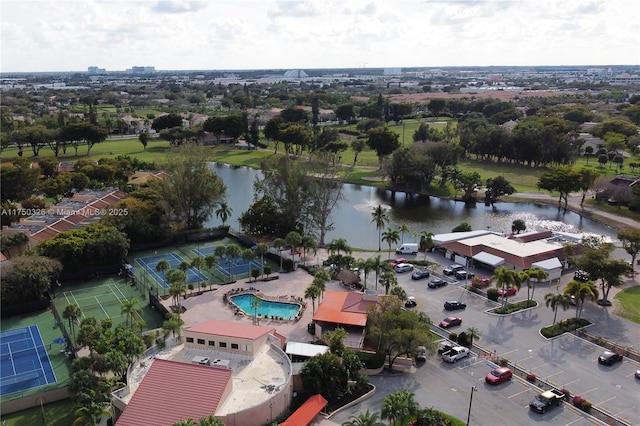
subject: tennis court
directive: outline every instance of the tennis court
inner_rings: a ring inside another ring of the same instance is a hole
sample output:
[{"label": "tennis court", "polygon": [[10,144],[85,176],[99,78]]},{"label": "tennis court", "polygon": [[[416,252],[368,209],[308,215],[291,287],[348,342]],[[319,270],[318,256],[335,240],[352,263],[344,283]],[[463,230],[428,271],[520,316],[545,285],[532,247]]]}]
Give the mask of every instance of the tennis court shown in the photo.
[{"label": "tennis court", "polygon": [[[248,261],[240,257],[230,258],[225,255],[219,259],[215,269],[226,277],[231,277],[232,273],[235,275],[245,274],[250,275],[251,270],[255,268],[260,269],[263,267],[259,262],[253,261]],[[216,247],[207,247],[190,250],[197,256],[204,257],[214,255]]]},{"label": "tennis court", "polygon": [[56,382],[56,377],[37,324],[25,327],[10,329],[0,333],[0,395],[5,395]]},{"label": "tennis court", "polygon": [[[174,252],[165,253],[136,259],[135,262],[147,272],[151,276],[152,276],[159,286],[166,288],[170,287],[169,283],[165,282],[161,273],[156,270],[156,267],[159,262],[163,260],[167,261],[172,269],[178,269],[178,266],[185,260],[179,255]],[[185,271],[187,278],[185,284],[194,284],[202,282],[207,282],[209,278],[195,268],[190,268]]]},{"label": "tennis court", "polygon": [[[56,301],[64,300],[67,305],[74,304],[81,308],[82,313],[82,317],[92,316],[99,320],[105,318],[113,318],[115,324],[121,321],[115,321],[118,317],[123,317],[121,322],[124,322],[124,317],[121,312],[124,300],[132,298],[124,292],[130,293],[129,287],[122,279],[118,282],[108,282],[104,285],[61,292],[56,299]],[[64,312],[64,307],[60,307],[60,312]],[[138,314],[137,320],[142,319]],[[124,290],[121,286],[127,287]]]}]

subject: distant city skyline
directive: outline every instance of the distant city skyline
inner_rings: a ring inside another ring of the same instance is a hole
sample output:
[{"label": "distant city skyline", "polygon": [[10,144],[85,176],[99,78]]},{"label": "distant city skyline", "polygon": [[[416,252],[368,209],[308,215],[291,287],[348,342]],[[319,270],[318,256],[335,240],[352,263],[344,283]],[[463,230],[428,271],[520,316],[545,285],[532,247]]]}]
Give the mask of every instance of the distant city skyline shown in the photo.
[{"label": "distant city skyline", "polygon": [[0,72],[86,72],[91,65],[109,71],[124,71],[136,66],[151,66],[158,70],[236,70],[269,69],[380,68],[483,66],[599,66],[640,64],[640,5],[634,0],[585,1],[511,0],[372,0],[368,1],[224,0],[203,2],[187,1],[64,1],[52,2],[1,0],[0,5]]}]

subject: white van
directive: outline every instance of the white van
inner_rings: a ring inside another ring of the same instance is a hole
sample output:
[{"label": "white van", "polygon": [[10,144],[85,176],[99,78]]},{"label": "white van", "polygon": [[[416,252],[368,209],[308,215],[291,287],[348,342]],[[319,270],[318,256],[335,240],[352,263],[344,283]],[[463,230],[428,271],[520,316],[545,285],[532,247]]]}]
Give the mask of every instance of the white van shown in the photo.
[{"label": "white van", "polygon": [[418,244],[416,243],[405,243],[396,249],[396,254],[417,254],[418,252]]}]

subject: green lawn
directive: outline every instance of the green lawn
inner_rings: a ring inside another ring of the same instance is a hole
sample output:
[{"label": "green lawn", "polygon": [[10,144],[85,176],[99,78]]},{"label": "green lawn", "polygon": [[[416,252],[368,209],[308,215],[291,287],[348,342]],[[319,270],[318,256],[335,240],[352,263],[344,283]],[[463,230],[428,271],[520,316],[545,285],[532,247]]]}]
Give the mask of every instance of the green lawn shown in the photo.
[{"label": "green lawn", "polygon": [[2,416],[2,420],[6,420],[6,426],[22,426],[26,425],[33,426],[68,426],[72,424],[74,419],[73,412],[75,407],[69,398],[64,400],[44,405],[44,408],[36,407],[24,410],[14,413]]},{"label": "green lawn", "polygon": [[619,303],[619,308],[615,310],[615,314],[637,323],[640,323],[640,285],[636,285],[634,286],[623,290],[616,294],[615,298]]}]

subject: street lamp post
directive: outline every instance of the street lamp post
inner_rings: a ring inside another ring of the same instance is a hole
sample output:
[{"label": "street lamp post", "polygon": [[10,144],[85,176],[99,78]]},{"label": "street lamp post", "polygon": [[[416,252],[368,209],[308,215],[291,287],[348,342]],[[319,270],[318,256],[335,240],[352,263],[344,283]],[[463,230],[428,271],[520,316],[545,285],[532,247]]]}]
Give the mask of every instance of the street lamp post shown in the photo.
[{"label": "street lamp post", "polygon": [[469,406],[467,422],[466,425],[469,426],[470,420],[471,411],[473,396],[474,392],[478,391],[476,386],[472,386],[470,396]]}]

